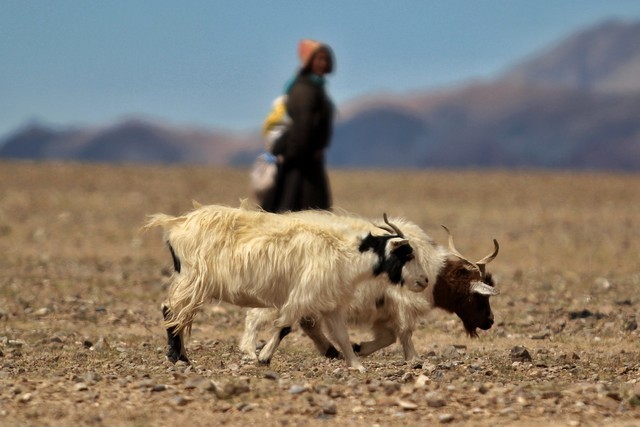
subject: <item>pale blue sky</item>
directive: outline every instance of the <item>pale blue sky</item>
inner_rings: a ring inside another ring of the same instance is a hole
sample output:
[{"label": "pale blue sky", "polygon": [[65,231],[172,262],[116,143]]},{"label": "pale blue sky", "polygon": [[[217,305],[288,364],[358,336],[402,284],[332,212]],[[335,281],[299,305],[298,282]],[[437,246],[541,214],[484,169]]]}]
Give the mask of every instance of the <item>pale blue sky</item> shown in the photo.
[{"label": "pale blue sky", "polygon": [[511,64],[577,30],[610,18],[640,20],[640,0],[459,0],[373,1],[322,0],[272,1],[213,0],[209,1],[141,0],[124,1],[56,0],[0,0],[0,138],[35,120],[55,126],[82,125],[107,125],[131,116],[161,120],[173,125],[190,125],[231,130],[249,130],[258,128],[271,102],[297,67],[296,44],[301,37],[317,38],[333,46],[337,59],[337,73],[330,77],[329,92],[338,106],[362,96],[383,92],[406,93],[455,84],[468,79],[492,77]]}]

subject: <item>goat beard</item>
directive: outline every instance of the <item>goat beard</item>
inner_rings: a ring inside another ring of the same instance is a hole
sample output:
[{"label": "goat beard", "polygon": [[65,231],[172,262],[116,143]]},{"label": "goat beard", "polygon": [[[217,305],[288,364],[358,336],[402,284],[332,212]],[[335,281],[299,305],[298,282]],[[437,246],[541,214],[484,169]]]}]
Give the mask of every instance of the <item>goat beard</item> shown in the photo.
[{"label": "goat beard", "polygon": [[463,325],[466,332],[469,338],[478,338],[479,336],[477,332],[477,327],[471,325],[466,322],[463,321]]}]

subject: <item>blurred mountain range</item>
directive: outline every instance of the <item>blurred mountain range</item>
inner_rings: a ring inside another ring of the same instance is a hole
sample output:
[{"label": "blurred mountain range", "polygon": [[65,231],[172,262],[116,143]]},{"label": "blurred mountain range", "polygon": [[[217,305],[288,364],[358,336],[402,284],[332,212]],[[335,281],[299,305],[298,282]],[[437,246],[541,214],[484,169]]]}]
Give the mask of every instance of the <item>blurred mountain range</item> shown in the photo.
[{"label": "blurred mountain range", "polygon": [[[608,21],[573,35],[515,64],[493,80],[468,83],[457,87],[402,96],[383,96],[359,100],[340,108],[328,161],[331,167],[353,167],[414,168],[437,167],[509,168],[513,167],[640,171],[640,22]],[[249,165],[263,146],[259,133],[231,134],[202,129],[173,128],[148,120],[132,119],[111,126],[98,128],[51,129],[38,124],[26,125],[0,144],[0,157],[37,160],[54,159],[79,161],[145,163],[196,163],[216,165]]]}]

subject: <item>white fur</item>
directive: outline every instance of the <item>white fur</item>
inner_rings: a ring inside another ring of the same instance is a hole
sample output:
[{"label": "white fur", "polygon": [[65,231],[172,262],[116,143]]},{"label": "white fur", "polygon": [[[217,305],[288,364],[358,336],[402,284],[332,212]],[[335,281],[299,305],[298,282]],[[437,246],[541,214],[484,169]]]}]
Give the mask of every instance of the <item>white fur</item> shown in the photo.
[{"label": "white fur", "polygon": [[[245,307],[263,307],[275,309],[273,339],[276,343],[264,348],[259,357],[261,361],[268,362],[276,347],[280,328],[293,325],[299,318],[308,317],[322,319],[329,326],[349,366],[362,370],[364,368],[352,350],[346,329],[346,310],[358,284],[373,277],[372,271],[379,259],[370,251],[362,253],[357,249],[367,233],[343,223],[326,221],[324,214],[311,212],[304,216],[297,217],[214,205],[202,206],[196,205],[196,209],[180,217],[157,214],[151,217],[145,228],[160,226],[165,230],[165,236],[181,263],[181,271],[173,275],[166,305],[172,314],[164,324],[180,335],[189,331],[198,309],[212,298]],[[410,290],[417,292],[426,286],[426,274],[419,263],[410,260],[401,272]],[[387,243],[387,247],[404,243],[404,239],[393,237]],[[378,229],[377,235],[386,234]]]},{"label": "white fur", "polygon": [[[419,294],[413,293],[402,287],[388,287],[378,279],[370,280],[355,289],[355,294],[349,305],[347,314],[349,323],[360,327],[373,329],[375,337],[373,341],[361,344],[360,355],[365,356],[396,341],[396,336],[400,339],[406,360],[419,358],[414,346],[411,337],[419,321],[432,307],[433,295],[433,285],[449,254],[448,250],[436,244],[422,229],[412,222],[399,218],[391,218],[391,222],[399,227],[410,242],[419,265],[425,270],[430,284],[427,290]],[[271,322],[276,314],[273,310],[263,309],[253,309],[248,311],[240,347],[247,354],[255,354],[258,330],[263,325]],[[373,222],[344,213],[340,215],[325,213],[321,215],[314,215],[312,220],[343,224],[363,232],[368,232],[376,228]],[[320,351],[324,352],[330,344],[321,332],[319,324],[306,330]],[[312,215],[307,212],[296,212],[285,215],[297,218],[308,218]],[[385,303],[380,309],[375,303],[380,297],[384,297]]]}]

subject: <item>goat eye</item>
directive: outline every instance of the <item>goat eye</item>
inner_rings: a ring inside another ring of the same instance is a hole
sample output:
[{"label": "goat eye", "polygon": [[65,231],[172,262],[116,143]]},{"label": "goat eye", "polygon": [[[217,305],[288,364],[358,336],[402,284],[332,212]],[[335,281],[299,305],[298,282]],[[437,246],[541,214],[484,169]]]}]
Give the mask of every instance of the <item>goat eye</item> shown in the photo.
[{"label": "goat eye", "polygon": [[414,258],[415,260],[415,256],[412,254],[407,254],[406,256],[406,260],[409,261],[413,260]]},{"label": "goat eye", "polygon": [[464,277],[462,278],[469,276],[469,271],[465,269],[460,269],[456,271],[456,275],[459,277]]}]

